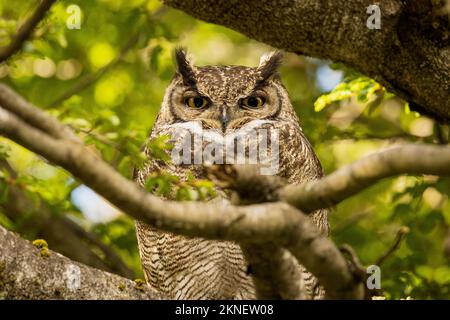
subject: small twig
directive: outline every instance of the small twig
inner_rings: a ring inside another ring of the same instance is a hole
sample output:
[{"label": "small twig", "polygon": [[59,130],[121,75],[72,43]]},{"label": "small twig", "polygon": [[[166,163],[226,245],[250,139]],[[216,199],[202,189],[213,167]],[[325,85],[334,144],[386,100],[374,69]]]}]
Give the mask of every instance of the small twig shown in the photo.
[{"label": "small twig", "polygon": [[32,16],[22,25],[16,34],[12,39],[9,45],[0,49],[0,63],[8,59],[15,53],[20,50],[23,44],[30,36],[34,29],[43,18],[47,12],[56,0],[43,0],[40,4],[36,9]]},{"label": "small twig", "polygon": [[393,243],[389,249],[376,261],[376,265],[381,266],[383,262],[399,248],[401,243],[405,236],[411,230],[406,226],[402,226],[398,231],[395,238]]}]

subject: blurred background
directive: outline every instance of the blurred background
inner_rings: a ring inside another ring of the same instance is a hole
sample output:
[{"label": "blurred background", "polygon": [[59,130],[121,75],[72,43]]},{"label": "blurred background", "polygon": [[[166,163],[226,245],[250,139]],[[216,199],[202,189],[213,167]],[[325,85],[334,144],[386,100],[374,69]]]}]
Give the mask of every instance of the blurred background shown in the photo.
[{"label": "blurred background", "polygon": [[[228,29],[196,20],[181,12],[164,7],[157,0],[103,0],[63,1],[57,2],[22,51],[0,66],[0,81],[8,84],[30,101],[72,127],[92,150],[100,155],[126,177],[131,178],[133,167],[142,162],[141,148],[154,121],[167,86],[174,72],[172,53],[177,45],[185,46],[198,65],[223,64],[257,66],[261,55],[271,48]],[[338,205],[330,215],[332,238],[337,244],[347,243],[355,249],[363,265],[381,264],[382,293],[389,299],[407,298],[450,299],[450,265],[444,249],[450,221],[450,205],[448,199],[450,179],[431,176],[403,176],[384,180]],[[63,170],[8,140],[0,136],[0,223],[28,239],[45,238],[50,247],[80,261],[132,278],[142,278],[134,228],[134,222]],[[320,158],[326,174],[375,151],[409,142],[448,144],[448,128],[409,110],[409,105],[388,92],[376,82],[338,64],[287,53],[280,73],[300,118],[303,129]],[[21,0],[15,1],[0,0],[0,46],[8,45],[10,38],[35,9],[36,1]],[[78,9],[70,5],[77,5],[81,14],[78,29],[73,15]],[[390,250],[400,232],[403,236],[397,250]]]}]

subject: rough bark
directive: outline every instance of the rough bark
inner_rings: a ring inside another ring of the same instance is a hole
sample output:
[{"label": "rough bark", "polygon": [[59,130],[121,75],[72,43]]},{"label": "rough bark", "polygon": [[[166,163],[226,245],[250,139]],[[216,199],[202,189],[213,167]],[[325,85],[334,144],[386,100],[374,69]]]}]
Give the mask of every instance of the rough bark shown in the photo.
[{"label": "rough bark", "polygon": [[[248,1],[228,0],[163,0],[166,4],[203,20],[228,27],[257,40],[283,50],[343,63],[373,78],[402,98],[410,102],[411,108],[445,122],[450,121],[450,32],[448,15],[439,15],[440,5],[444,5],[443,1],[422,0],[418,1],[386,0],[275,0]],[[365,25],[370,15],[366,11],[371,4],[378,4],[381,11],[381,29],[370,29]]]},{"label": "rough bark", "polygon": [[80,264],[50,250],[48,257],[43,256],[40,250],[32,244],[0,226],[0,299],[162,299],[163,297],[160,293],[144,284],[134,282],[128,279]]}]

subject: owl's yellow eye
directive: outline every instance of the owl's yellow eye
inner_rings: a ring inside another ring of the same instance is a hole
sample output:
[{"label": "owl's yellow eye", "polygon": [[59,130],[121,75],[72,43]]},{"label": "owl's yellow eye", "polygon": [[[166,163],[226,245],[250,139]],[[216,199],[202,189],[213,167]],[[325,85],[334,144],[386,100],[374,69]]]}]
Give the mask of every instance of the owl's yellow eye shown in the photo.
[{"label": "owl's yellow eye", "polygon": [[200,97],[188,97],[190,98],[186,98],[185,102],[188,107],[196,109],[200,109],[206,107],[208,103],[208,101],[206,98]]},{"label": "owl's yellow eye", "polygon": [[265,100],[263,97],[251,96],[242,100],[241,105],[242,103],[242,106],[253,109],[256,109],[261,107],[265,104]]}]

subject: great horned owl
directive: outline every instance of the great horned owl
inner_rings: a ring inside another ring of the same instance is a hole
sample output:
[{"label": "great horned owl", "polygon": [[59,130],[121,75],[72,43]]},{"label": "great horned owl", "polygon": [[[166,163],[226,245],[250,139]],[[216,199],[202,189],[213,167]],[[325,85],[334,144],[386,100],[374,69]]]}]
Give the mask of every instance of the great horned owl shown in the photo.
[{"label": "great horned owl", "polygon": [[[175,51],[177,71],[166,91],[162,105],[149,139],[162,135],[174,136],[175,131],[182,127],[192,130],[204,129],[216,136],[228,136],[249,127],[253,129],[260,127],[278,131],[279,136],[279,165],[277,174],[293,184],[321,178],[323,174],[320,163],[300,127],[299,121],[277,71],[282,58],[281,53],[277,52],[261,57],[259,67],[231,66],[195,66],[189,62],[182,48]],[[160,231],[137,220],[137,235],[142,265],[144,270],[146,281],[172,299],[255,299],[255,291],[251,276],[240,246],[236,243],[225,241],[214,241],[198,238],[191,238]],[[196,178],[204,178],[201,164],[180,164],[168,163],[152,159],[143,169],[135,171],[135,181],[143,186],[150,173],[160,170],[164,170],[186,179],[187,171],[192,172]],[[314,277],[300,265],[307,296],[314,299],[321,298],[324,293]],[[324,233],[328,233],[327,210],[318,210],[311,215],[314,222]],[[150,156],[149,150],[144,151]]]}]

